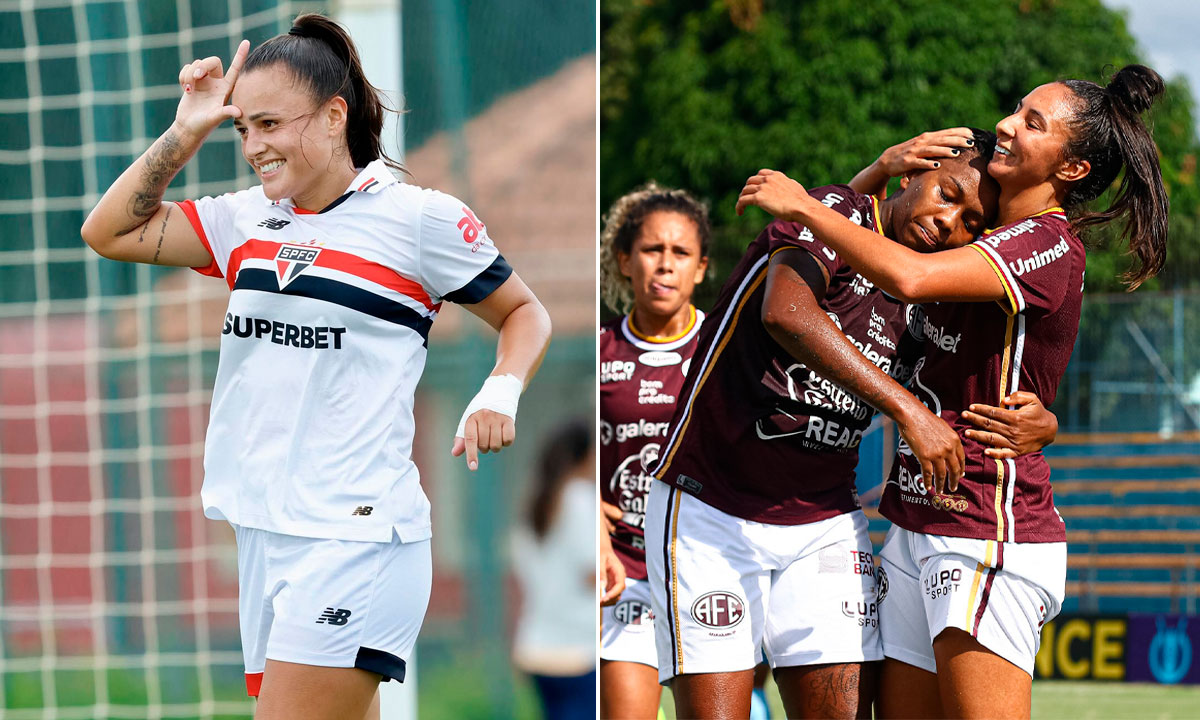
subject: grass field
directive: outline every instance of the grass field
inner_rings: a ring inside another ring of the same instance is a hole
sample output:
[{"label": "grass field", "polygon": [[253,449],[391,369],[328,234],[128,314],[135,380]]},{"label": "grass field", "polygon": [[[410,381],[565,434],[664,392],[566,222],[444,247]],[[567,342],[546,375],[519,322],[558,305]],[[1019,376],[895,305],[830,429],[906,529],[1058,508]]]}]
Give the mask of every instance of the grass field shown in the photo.
[{"label": "grass field", "polygon": [[[1054,681],[1038,681],[1034,683],[1032,720],[1193,720],[1200,717],[1200,686],[1167,686],[1146,684]],[[774,720],[782,720],[786,717],[772,682],[768,679],[767,694]],[[675,719],[673,703],[669,691],[663,691],[663,705],[666,718]]]}]

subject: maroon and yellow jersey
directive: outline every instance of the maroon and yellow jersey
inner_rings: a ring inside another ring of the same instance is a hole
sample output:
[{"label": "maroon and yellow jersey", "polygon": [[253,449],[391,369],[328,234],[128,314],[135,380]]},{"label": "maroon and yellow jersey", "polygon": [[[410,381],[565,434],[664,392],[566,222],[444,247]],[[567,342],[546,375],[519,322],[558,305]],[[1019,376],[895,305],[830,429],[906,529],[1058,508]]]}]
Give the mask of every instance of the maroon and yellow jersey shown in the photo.
[{"label": "maroon and yellow jersey", "polygon": [[[672,437],[656,477],[729,514],[754,521],[782,525],[808,524],[859,508],[854,482],[859,442],[875,411],[859,398],[796,360],[769,335],[760,320],[769,258],[776,252],[808,252],[828,270],[829,282],[821,306],[863,355],[902,383],[910,377],[920,353],[920,339],[912,331],[921,328],[920,309],[891,298],[862,277],[801,224],[775,220],[751,244],[723,288],[701,332],[699,346],[671,426]],[[879,232],[878,209],[874,199],[841,185],[813,189],[809,194],[858,224]]]},{"label": "maroon and yellow jersey", "polygon": [[1064,542],[1066,530],[1053,502],[1048,463],[1040,452],[998,462],[984,455],[985,446],[964,436],[963,431],[971,427],[959,414],[972,403],[1000,405],[1003,397],[1017,390],[1033,391],[1047,406],[1052,403],[1071,354],[1079,326],[1086,252],[1059,207],[987,233],[969,247],[981,254],[1002,281],[1007,295],[1000,303],[926,303],[926,352],[909,389],[960,434],[966,455],[965,476],[956,492],[931,497],[921,484],[919,462],[902,443],[881,501],[881,513],[903,528],[929,534],[1013,542]]},{"label": "maroon and yellow jersey", "polygon": [[639,334],[628,316],[603,323],[600,332],[600,466],[601,499],[622,509],[622,516],[611,542],[630,579],[645,579],[644,508],[652,477],[650,473],[659,458],[660,448],[667,438],[669,423],[695,349],[704,314],[692,308],[691,322],[677,337],[654,339]]}]

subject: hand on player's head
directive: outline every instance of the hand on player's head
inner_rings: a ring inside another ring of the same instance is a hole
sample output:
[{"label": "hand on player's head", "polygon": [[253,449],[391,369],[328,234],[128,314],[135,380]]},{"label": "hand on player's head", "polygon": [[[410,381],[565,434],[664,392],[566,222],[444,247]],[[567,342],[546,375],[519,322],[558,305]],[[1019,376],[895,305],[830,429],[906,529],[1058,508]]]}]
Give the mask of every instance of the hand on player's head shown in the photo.
[{"label": "hand on player's head", "polygon": [[220,58],[215,56],[195,60],[182,68],[177,79],[184,94],[177,110],[176,123],[188,132],[204,136],[226,119],[240,117],[240,109],[227,103],[249,51],[249,41],[243,40],[239,45],[226,74]]},{"label": "hand on player's head", "polygon": [[933,252],[963,246],[978,237],[994,220],[998,209],[999,187],[986,172],[986,159],[973,152],[939,161],[939,166],[933,169],[913,171],[901,180],[901,191],[888,199],[891,209],[891,222],[884,229],[888,237],[918,252]]},{"label": "hand on player's head", "polygon": [[743,214],[745,208],[752,205],[759,207],[775,217],[786,220],[792,219],[797,205],[810,199],[803,186],[783,173],[768,169],[764,169],[748,179],[739,197],[735,208],[738,215]]}]

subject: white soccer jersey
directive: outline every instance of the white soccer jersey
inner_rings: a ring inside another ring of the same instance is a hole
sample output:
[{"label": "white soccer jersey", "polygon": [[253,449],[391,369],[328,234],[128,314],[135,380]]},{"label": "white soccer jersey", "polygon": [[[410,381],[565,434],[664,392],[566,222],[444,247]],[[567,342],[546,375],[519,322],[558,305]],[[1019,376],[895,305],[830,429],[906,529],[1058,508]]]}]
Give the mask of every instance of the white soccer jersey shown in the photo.
[{"label": "white soccer jersey", "polygon": [[399,182],[378,159],[361,171],[344,196],[319,213],[297,208],[287,199],[272,203],[259,187],[214,198],[178,203],[213,256],[213,264],[197,271],[226,279],[232,291],[224,324],[205,450],[205,477],[201,493],[206,516],[283,534],[358,541],[389,541],[394,528],[404,542],[430,537],[429,505],[412,458],[414,392],[424,366],[429,328],[443,301],[478,303],[506,280],[512,272],[469,207],[451,196]]}]

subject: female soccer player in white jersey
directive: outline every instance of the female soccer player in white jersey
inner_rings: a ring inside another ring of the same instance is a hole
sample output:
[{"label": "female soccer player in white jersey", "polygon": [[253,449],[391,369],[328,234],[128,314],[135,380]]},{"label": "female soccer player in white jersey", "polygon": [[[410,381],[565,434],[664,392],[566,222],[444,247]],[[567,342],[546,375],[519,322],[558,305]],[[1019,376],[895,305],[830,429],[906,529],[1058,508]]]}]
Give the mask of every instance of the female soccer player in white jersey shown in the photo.
[{"label": "female soccer player in white jersey", "polygon": [[[414,389],[422,371],[430,325],[444,300],[461,303],[500,332],[495,368],[465,412],[451,450],[475,470],[478,452],[497,451],[514,441],[517,398],[544,355],[550,332],[547,313],[498,252],[481,221],[460,200],[395,180],[380,146],[383,103],[364,75],[353,41],[339,25],[320,15],[302,15],[290,30],[253,50],[242,41],[226,74],[218,57],[191,62],[179,74],[182,96],[174,123],[106,192],[83,226],[82,236],[100,255],[119,260],[183,266],[226,280],[231,290],[206,442],[203,499],[206,516],[227,519],[236,529],[239,554],[239,602],[248,691],[258,697],[257,718],[358,718],[368,711],[380,679],[401,679],[427,606],[431,579],[429,508],[411,458]],[[263,184],[244,191],[179,203],[161,202],[167,185],[216,127],[230,117],[242,139],[242,151]]]},{"label": "female soccer player in white jersey", "polygon": [[600,240],[601,294],[610,309],[623,315],[600,327],[600,469],[601,499],[609,520],[613,546],[626,569],[626,589],[619,603],[603,611],[601,622],[600,717],[645,720],[657,717],[660,698],[652,611],[646,577],[643,530],[645,502],[653,468],[695,348],[703,313],[691,303],[694,287],[704,279],[711,231],[706,207],[683,190],[663,188],[652,183],[618,199],[608,213]]},{"label": "female soccer player in white jersey", "polygon": [[[1165,262],[1168,204],[1153,138],[1140,118],[1165,87],[1152,69],[1133,64],[1118,71],[1106,87],[1080,80],[1055,81],[1032,90],[997,127],[998,145],[987,171],[1001,185],[999,227],[967,247],[923,256],[871,236],[811,200],[802,187],[781,174],[765,170],[747,181],[737,208],[756,205],[781,218],[799,220],[889,295],[926,304],[930,342],[913,385],[926,403],[961,432],[961,410],[975,402],[996,401],[1016,389],[1029,390],[1052,403],[1078,331],[1086,255],[1078,231],[1124,218],[1123,234],[1139,264],[1124,276],[1131,289],[1158,272]],[[978,443],[966,438],[967,470],[961,483],[925,498],[911,490],[921,471],[901,447],[880,509],[894,524],[882,552],[889,590],[880,607],[886,659],[881,690],[881,714],[886,717],[1029,717],[1033,665],[1043,623],[1058,614],[1064,594],[1066,566],[1065,526],[1054,507],[1047,461],[1038,453],[1000,462],[984,456]],[[1112,205],[1098,213],[1085,207],[1113,183],[1124,168]]]}]

